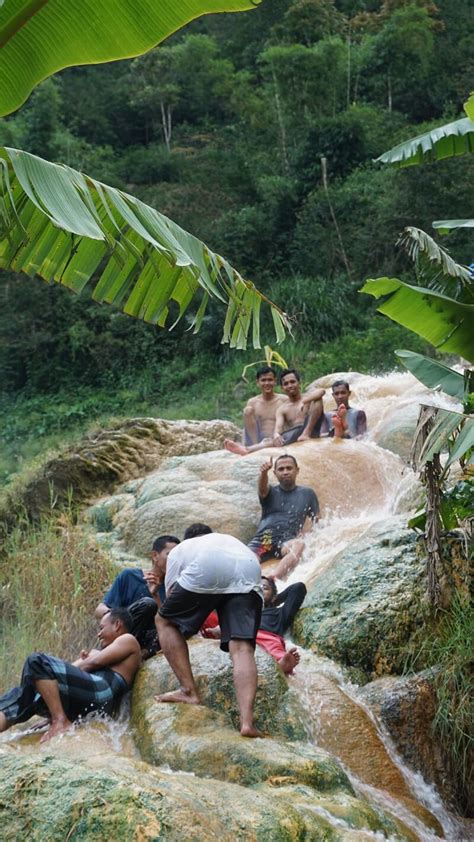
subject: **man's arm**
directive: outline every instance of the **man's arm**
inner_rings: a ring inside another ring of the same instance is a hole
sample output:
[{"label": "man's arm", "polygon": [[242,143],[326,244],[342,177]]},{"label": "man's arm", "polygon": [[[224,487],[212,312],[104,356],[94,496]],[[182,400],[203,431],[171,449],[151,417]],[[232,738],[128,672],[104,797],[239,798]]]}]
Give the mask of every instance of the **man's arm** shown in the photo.
[{"label": "man's arm", "polygon": [[270,485],[269,487],[268,473],[271,469],[273,460],[269,459],[261,465],[258,483],[258,493],[260,498],[262,499],[266,498],[269,492]]},{"label": "man's arm", "polygon": [[140,652],[140,647],[137,640],[133,635],[127,633],[120,636],[114,641],[102,650],[92,649],[86,657],[77,660],[74,665],[87,672],[91,672],[108,667],[112,666],[123,661],[129,656]]},{"label": "man's arm", "polygon": [[103,602],[102,602],[97,605],[97,606],[95,610],[95,615],[96,619],[100,621],[105,614],[110,611],[110,607]]},{"label": "man's arm", "polygon": [[121,571],[114,580],[111,586],[104,596],[102,601],[98,605],[95,610],[95,617],[99,620],[109,611],[111,607],[118,607],[122,606],[122,582],[126,571]]},{"label": "man's arm", "polygon": [[367,433],[367,421],[366,414],[363,410],[359,410],[358,413],[356,423],[356,437],[362,436]]},{"label": "man's arm", "polygon": [[326,390],[324,389],[315,389],[310,392],[304,393],[301,398],[301,404],[308,404],[313,402],[313,401],[321,399],[324,395]]},{"label": "man's arm", "polygon": [[286,415],[285,410],[286,409],[287,401],[286,401],[280,405],[276,411],[274,432],[275,436],[280,435],[283,431],[285,424]]}]

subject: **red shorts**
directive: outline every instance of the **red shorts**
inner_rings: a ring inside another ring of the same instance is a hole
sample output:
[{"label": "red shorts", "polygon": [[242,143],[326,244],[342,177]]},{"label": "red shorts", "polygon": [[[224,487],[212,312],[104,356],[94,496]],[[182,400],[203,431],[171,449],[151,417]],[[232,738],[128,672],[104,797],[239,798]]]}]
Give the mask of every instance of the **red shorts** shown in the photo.
[{"label": "red shorts", "polygon": [[286,651],[285,641],[282,637],[274,633],[262,630],[257,631],[256,641],[257,645],[261,646],[265,651],[278,661],[285,655]]}]

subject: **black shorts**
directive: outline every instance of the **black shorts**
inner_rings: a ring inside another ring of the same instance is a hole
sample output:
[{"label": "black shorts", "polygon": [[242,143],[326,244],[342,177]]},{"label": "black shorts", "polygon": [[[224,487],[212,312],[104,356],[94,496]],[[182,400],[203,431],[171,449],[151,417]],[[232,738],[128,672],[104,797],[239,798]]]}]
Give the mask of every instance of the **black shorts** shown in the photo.
[{"label": "black shorts", "polygon": [[277,543],[266,541],[264,538],[260,539],[255,537],[247,546],[256,554],[261,564],[262,563],[272,558],[280,559],[282,556],[282,548],[284,541]]},{"label": "black shorts", "polygon": [[247,593],[208,594],[190,592],[176,583],[159,610],[158,614],[175,625],[184,637],[188,638],[197,633],[212,610],[217,610],[221,632],[220,648],[224,651],[229,651],[229,640],[249,640],[255,648],[256,635],[259,628],[263,601],[259,594],[254,591]]}]

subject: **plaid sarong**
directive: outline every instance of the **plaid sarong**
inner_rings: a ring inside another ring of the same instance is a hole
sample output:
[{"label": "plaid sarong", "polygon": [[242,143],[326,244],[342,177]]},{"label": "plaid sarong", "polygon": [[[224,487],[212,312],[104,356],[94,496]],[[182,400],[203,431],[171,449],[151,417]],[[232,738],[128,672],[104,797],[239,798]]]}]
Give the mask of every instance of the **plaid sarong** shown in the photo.
[{"label": "plaid sarong", "polygon": [[86,672],[68,662],[43,653],[34,653],[26,659],[23,669],[20,686],[14,688],[0,697],[0,710],[5,716],[10,725],[26,721],[34,715],[48,715],[48,711],[40,695],[36,690],[34,681],[44,679],[57,681],[61,700],[66,716],[72,721],[92,711],[100,711],[108,714],[112,714],[121,697],[129,688],[124,678],[118,673],[108,668],[91,673]]}]

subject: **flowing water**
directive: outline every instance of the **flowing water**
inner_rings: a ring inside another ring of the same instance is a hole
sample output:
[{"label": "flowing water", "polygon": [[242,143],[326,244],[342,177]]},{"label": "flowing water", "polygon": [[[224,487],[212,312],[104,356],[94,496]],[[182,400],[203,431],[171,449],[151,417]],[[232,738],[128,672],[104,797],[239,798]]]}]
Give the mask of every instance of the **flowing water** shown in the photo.
[{"label": "flowing water", "polygon": [[[301,468],[299,480],[303,485],[313,479],[322,505],[323,518],[307,539],[302,563],[288,581],[302,581],[313,586],[339,553],[359,539],[378,521],[388,522],[397,514],[408,512],[417,497],[417,480],[401,459],[376,443],[393,419],[416,416],[418,402],[426,398],[426,392],[410,374],[393,373],[382,378],[351,374],[352,404],[366,409],[370,433],[366,441],[339,443],[327,440],[301,443],[295,446]],[[398,755],[388,734],[359,696],[359,688],[348,681],[339,667],[328,659],[303,650],[301,662],[291,683],[291,691],[297,694],[306,711],[305,722],[309,740],[338,758],[349,776],[356,792],[372,803],[401,820],[414,839],[424,842],[438,838],[457,840],[470,838],[465,825],[447,811],[435,789],[407,767]],[[115,723],[98,723],[90,729],[78,728],[60,740],[48,744],[49,753],[59,741],[67,746],[67,754],[78,757],[99,758],[105,747],[128,757],[136,757],[136,750],[129,734],[126,717]],[[0,739],[20,751],[31,751],[38,740],[37,735],[18,737],[18,733],[5,735]],[[351,839],[379,839],[381,835],[364,831],[352,831]],[[327,388],[336,375],[316,381]],[[263,459],[259,456],[247,458],[260,463]],[[336,826],[338,820],[328,815],[328,819]],[[442,402],[436,394],[433,400]],[[213,469],[218,473],[220,463]]]}]

